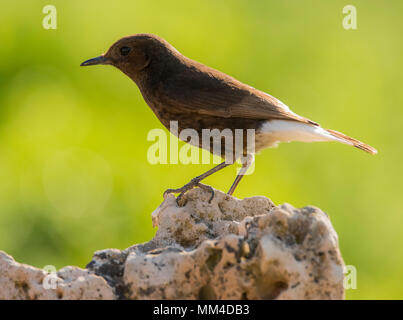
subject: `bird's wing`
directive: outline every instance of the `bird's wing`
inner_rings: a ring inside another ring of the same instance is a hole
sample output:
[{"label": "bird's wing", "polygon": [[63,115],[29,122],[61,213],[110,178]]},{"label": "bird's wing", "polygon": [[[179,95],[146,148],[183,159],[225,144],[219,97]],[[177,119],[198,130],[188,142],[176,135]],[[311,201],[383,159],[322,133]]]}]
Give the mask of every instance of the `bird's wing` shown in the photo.
[{"label": "bird's wing", "polygon": [[290,120],[317,125],[315,122],[300,116],[292,112],[285,104],[273,97],[263,92],[246,85],[231,77],[209,68],[206,70],[193,69],[193,72],[181,73],[164,80],[161,86],[160,99],[167,105],[171,106],[180,111],[226,118],[244,118],[260,120],[268,120],[275,119]]}]

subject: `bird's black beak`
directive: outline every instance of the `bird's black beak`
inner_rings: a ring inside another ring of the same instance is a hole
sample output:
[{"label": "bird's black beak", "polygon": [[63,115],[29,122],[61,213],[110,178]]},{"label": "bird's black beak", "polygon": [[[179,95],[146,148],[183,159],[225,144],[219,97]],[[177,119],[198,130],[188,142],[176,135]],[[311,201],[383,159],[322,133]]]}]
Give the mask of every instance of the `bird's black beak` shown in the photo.
[{"label": "bird's black beak", "polygon": [[80,66],[100,65],[101,64],[109,64],[109,59],[108,59],[103,55],[102,55],[88,60],[87,60],[80,64]]}]

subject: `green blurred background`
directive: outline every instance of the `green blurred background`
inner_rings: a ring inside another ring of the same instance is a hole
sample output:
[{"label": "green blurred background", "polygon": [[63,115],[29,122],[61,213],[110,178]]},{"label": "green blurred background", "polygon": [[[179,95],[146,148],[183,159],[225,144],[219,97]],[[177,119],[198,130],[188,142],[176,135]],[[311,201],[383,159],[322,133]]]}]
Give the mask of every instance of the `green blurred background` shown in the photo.
[{"label": "green blurred background", "polygon": [[[153,143],[145,140],[150,129],[163,127],[145,104],[135,84],[120,72],[108,66],[80,69],[80,62],[103,53],[115,40],[125,35],[142,32],[159,34],[185,55],[229,74],[280,99],[298,113],[371,144],[379,150],[379,155],[372,156],[351,147],[334,143],[304,144],[300,143],[282,144],[279,148],[266,150],[257,156],[255,173],[245,178],[234,195],[240,198],[258,195],[270,197],[277,205],[287,201],[297,207],[314,204],[328,213],[339,235],[340,246],[346,263],[357,267],[357,290],[347,290],[347,299],[403,299],[402,202],[402,147],[401,138],[403,113],[402,62],[403,1],[233,1],[51,1],[57,8],[57,30],[44,30],[42,9],[49,1],[3,1],[0,17],[0,247],[18,261],[42,267],[51,263],[58,268],[70,264],[85,267],[95,250],[112,247],[121,249],[150,239],[154,233],[149,215],[161,202],[165,188],[181,186],[211,165],[150,165],[147,160],[147,149]],[[235,176],[235,168],[228,168],[205,181],[215,187],[227,191]],[[357,7],[358,30],[344,30],[342,8],[348,3]]]}]

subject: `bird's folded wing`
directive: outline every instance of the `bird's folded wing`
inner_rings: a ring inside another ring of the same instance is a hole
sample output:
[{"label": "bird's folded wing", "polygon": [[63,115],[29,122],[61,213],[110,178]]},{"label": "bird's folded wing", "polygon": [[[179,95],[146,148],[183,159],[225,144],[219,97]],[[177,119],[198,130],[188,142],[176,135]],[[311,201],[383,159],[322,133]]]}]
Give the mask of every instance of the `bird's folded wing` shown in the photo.
[{"label": "bird's folded wing", "polygon": [[276,119],[289,120],[312,124],[316,125],[316,123],[310,120],[293,113],[287,106],[275,98],[263,92],[248,86],[228,76],[220,78],[204,73],[190,76],[179,76],[169,79],[162,84],[161,99],[165,104],[183,112],[229,118],[244,118],[260,120],[267,120]]}]

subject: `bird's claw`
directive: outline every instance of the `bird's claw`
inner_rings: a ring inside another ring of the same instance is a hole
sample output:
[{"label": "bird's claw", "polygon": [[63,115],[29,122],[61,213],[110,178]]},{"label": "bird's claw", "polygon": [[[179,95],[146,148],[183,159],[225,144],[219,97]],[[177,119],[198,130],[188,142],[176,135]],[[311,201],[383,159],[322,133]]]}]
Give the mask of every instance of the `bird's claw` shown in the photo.
[{"label": "bird's claw", "polygon": [[201,183],[199,182],[201,181],[196,178],[194,178],[188,183],[182,187],[181,188],[173,189],[167,189],[164,193],[164,199],[168,194],[173,193],[180,193],[176,200],[178,206],[181,206],[183,197],[185,193],[189,190],[193,189],[194,187],[198,187],[200,188],[211,192],[211,196],[209,200],[210,204],[214,197],[214,189],[210,186]]}]

